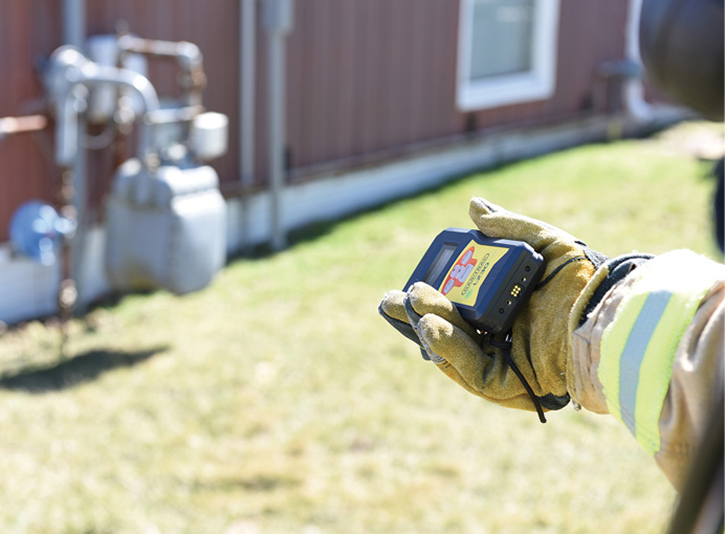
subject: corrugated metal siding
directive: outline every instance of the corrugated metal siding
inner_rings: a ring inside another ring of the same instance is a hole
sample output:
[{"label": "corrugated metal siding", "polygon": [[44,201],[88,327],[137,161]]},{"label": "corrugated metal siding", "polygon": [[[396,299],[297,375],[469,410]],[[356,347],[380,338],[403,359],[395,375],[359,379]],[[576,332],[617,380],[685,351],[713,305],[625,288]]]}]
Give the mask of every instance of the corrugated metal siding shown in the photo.
[{"label": "corrugated metal siding", "polygon": [[295,29],[290,39],[289,122],[289,142],[293,156],[292,165],[298,169],[334,160],[365,161],[363,156],[423,141],[462,134],[472,127],[478,130],[511,125],[551,122],[591,111],[597,67],[604,61],[620,59],[624,56],[627,1],[562,0],[561,5],[557,86],[555,96],[547,101],[514,105],[467,114],[459,112],[455,106],[455,83],[458,40],[458,3],[447,0],[365,0],[305,0],[304,7],[299,10]]},{"label": "corrugated metal siding", "polygon": [[557,88],[557,94],[550,104],[556,112],[568,113],[587,110],[592,104],[593,90],[597,82],[597,69],[603,62],[623,59],[625,55],[628,1],[603,2],[599,0],[563,0],[560,24],[559,61]]},{"label": "corrugated metal siding", "polygon": [[[54,21],[59,19],[58,2],[51,0],[28,2],[24,0],[3,0],[0,5],[0,117],[36,113],[43,110],[43,104],[37,99],[42,95],[35,71],[34,62],[53,49],[60,39],[60,28]],[[54,186],[59,182],[59,175],[52,163],[53,143],[50,133],[34,133],[0,140],[0,242],[5,240],[9,220],[15,208],[22,202],[30,198],[43,198],[50,201],[54,200]]]},{"label": "corrugated metal siding", "polygon": [[[295,27],[288,40],[287,79],[288,142],[294,179],[305,176],[305,171],[330,162],[342,168],[368,161],[415,144],[465,133],[472,126],[479,130],[509,125],[551,121],[589,111],[596,68],[602,61],[622,58],[628,0],[561,0],[557,92],[552,100],[465,114],[455,110],[455,79],[458,38],[458,2],[451,0],[297,0]],[[195,0],[93,0],[87,2],[87,34],[113,33],[119,21],[124,20],[131,31],[143,37],[196,43],[203,51],[208,82],[204,101],[209,109],[230,115],[230,152],[213,163],[224,183],[233,184],[238,180],[238,39],[239,1],[233,0],[202,2]],[[41,93],[33,63],[37,58],[49,55],[60,43],[61,25],[58,0],[1,0],[0,15],[0,116],[37,112],[30,103]],[[52,165],[52,135],[47,134],[20,136],[0,142],[0,242],[6,239],[7,219],[20,202],[37,196],[53,201],[59,173]],[[264,35],[258,24],[257,54],[256,185],[266,181],[266,79]],[[130,152],[125,149],[92,154],[90,163],[92,192],[96,213],[109,184],[112,168]],[[153,62],[149,77],[163,95],[174,91],[176,70],[172,63]]]},{"label": "corrugated metal siding", "polygon": [[349,160],[427,140],[454,135],[461,131],[462,121],[455,107],[455,74],[458,16],[457,2],[446,0],[365,0],[305,0],[304,9],[299,9],[294,32],[289,41],[289,138],[293,167],[298,169],[336,160]]}]

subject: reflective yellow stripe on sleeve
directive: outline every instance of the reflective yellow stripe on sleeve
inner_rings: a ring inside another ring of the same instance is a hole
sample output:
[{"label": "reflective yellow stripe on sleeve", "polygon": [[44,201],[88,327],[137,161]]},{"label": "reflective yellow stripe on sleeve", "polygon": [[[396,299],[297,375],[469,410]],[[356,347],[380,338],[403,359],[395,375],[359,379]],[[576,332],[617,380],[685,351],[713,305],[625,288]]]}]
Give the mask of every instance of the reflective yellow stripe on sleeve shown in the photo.
[{"label": "reflective yellow stripe on sleeve", "polygon": [[717,280],[722,279],[722,266],[688,251],[675,251],[654,259],[635,271],[637,278],[630,291],[617,308],[614,319],[604,331],[601,344],[601,358],[598,370],[598,376],[602,384],[609,411],[625,424],[648,453],[654,454],[660,450],[659,418],[671,378],[673,362],[678,346],[702,299]]}]

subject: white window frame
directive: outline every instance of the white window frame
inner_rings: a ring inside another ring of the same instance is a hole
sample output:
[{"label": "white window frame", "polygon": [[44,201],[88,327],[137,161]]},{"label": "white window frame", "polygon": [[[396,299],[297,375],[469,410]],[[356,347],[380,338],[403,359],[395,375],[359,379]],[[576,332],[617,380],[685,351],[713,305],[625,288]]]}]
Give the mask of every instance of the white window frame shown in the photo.
[{"label": "white window frame", "polygon": [[473,14],[474,0],[460,0],[457,84],[457,108],[462,111],[471,111],[497,107],[513,104],[547,99],[552,97],[555,91],[557,62],[559,15],[559,0],[535,0],[535,18],[533,23],[532,50],[532,69],[528,72],[497,76],[484,80],[470,80],[470,67],[473,25]]}]

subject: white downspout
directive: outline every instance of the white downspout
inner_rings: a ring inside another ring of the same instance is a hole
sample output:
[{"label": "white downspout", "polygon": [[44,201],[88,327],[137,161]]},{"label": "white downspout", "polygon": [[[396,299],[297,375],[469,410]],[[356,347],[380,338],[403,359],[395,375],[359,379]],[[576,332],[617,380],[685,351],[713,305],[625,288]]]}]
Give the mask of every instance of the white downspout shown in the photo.
[{"label": "white downspout", "polygon": [[239,152],[240,180],[243,187],[247,188],[253,184],[255,164],[255,109],[256,57],[256,0],[240,0],[240,62],[241,60],[239,81],[240,87],[239,102],[240,142],[241,146]]},{"label": "white downspout", "polygon": [[[654,114],[651,105],[646,102],[644,98],[644,86],[641,78],[628,78],[625,83],[623,92],[625,107],[629,116],[637,122],[651,122],[654,118]],[[639,30],[642,0],[630,0],[627,23],[626,38],[626,57],[630,60],[638,65],[642,66],[639,47]]]},{"label": "white downspout", "polygon": [[241,187],[241,204],[240,237],[243,251],[248,251],[251,245],[249,236],[251,223],[249,203],[249,190],[253,184],[255,171],[255,160],[256,88],[256,37],[257,0],[240,0],[239,41],[240,66],[239,71],[239,142],[238,161],[240,174],[239,179]]},{"label": "white downspout", "polygon": [[268,106],[269,138],[268,145],[271,207],[271,245],[274,250],[280,250],[286,247],[287,242],[282,213],[282,198],[285,182],[286,99],[285,94],[285,43],[286,35],[292,30],[293,12],[293,0],[265,0],[264,7],[265,28],[268,34],[267,44],[268,76]]}]

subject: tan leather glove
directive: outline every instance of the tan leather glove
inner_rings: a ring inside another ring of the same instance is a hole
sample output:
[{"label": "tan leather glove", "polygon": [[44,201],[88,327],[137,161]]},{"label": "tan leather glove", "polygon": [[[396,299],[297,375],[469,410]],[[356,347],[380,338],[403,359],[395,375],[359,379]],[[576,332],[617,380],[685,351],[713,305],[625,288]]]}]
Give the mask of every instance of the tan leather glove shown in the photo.
[{"label": "tan leather glove", "polygon": [[383,299],[378,310],[389,322],[410,339],[417,340],[431,360],[448,376],[470,392],[500,405],[527,410],[537,410],[544,421],[542,410],[560,409],[568,403],[567,368],[571,365],[570,342],[572,332],[579,324],[598,287],[611,274],[605,256],[589,250],[586,245],[565,232],[542,222],[507,211],[480,198],[473,198],[468,213],[478,228],[489,237],[525,241],[545,259],[545,272],[531,297],[514,321],[510,336],[494,336],[478,332],[461,318],[453,304],[435,289],[421,282],[414,284],[407,292],[391,291]]}]

